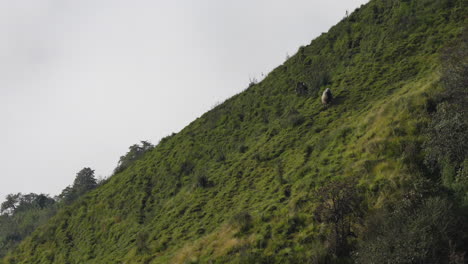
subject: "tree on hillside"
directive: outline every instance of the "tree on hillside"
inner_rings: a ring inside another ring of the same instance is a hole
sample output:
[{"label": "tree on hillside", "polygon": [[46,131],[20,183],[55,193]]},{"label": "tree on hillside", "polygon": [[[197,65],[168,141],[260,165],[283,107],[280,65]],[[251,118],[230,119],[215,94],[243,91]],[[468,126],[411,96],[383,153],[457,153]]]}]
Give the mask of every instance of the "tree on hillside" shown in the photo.
[{"label": "tree on hillside", "polygon": [[365,222],[361,239],[357,251],[353,253],[357,263],[437,263],[464,263],[464,257],[466,249],[464,238],[466,231],[466,217],[457,214],[456,206],[444,192],[439,183],[420,176],[416,176],[412,179],[413,184],[397,199],[386,204],[368,215]]},{"label": "tree on hillside", "polygon": [[55,200],[47,195],[43,194],[38,194],[35,200],[36,205],[41,209],[45,208],[55,203]]},{"label": "tree on hillside", "polygon": [[56,201],[48,195],[31,193],[27,194],[20,193],[7,195],[5,200],[0,207],[0,258],[4,256],[10,249],[15,247],[19,243],[26,237],[30,235],[37,227],[44,223],[54,215],[58,206],[70,204],[81,196],[97,187],[97,181],[94,174],[94,170],[86,166],[78,172],[74,180],[73,185],[66,187],[58,197],[62,203],[57,206]]},{"label": "tree on hillside", "polygon": [[77,173],[74,181],[73,185],[69,186],[62,190],[61,194],[58,196],[60,200],[67,204],[72,202],[81,196],[97,187],[97,181],[94,174],[94,170],[88,167],[85,167]]},{"label": "tree on hillside", "polygon": [[94,170],[88,167],[85,167],[77,173],[76,177],[73,184],[73,188],[75,192],[79,195],[81,195],[93,189],[97,186],[97,181],[94,175]]},{"label": "tree on hillside", "polygon": [[33,193],[25,194],[18,193],[7,195],[6,200],[1,204],[0,227],[0,258],[4,256],[8,250],[14,247],[23,239],[29,235],[40,225],[47,221],[55,212],[56,208],[54,199],[47,195],[43,194],[37,194]]},{"label": "tree on hillside", "polygon": [[315,220],[319,222],[323,222],[331,225],[333,231],[332,233],[332,237],[329,238],[333,254],[339,257],[348,256],[351,250],[350,244],[348,238],[352,237],[356,238],[356,235],[353,229],[355,225],[362,216],[361,204],[363,199],[358,190],[356,181],[352,179],[346,179],[342,181],[333,181],[320,188],[316,192],[316,198],[319,204],[315,212]]},{"label": "tree on hillside", "polygon": [[61,193],[58,195],[58,199],[63,202],[66,203],[70,203],[77,198],[73,190],[72,186],[67,186],[67,187],[63,189]]},{"label": "tree on hillside", "polygon": [[9,194],[6,196],[6,200],[1,204],[0,213],[5,214],[3,213],[11,214],[13,213],[19,204],[20,202],[20,197],[21,193],[16,193],[18,194]]},{"label": "tree on hillside", "polygon": [[118,173],[123,171],[128,167],[135,161],[142,157],[144,153],[148,152],[154,148],[154,145],[146,141],[141,141],[141,144],[135,144],[129,147],[129,151],[124,155],[120,157],[117,167],[114,170],[114,174]]},{"label": "tree on hillside", "polygon": [[0,211],[1,214],[13,215],[14,214],[23,211],[27,211],[33,209],[42,209],[49,206],[54,204],[55,200],[47,195],[43,194],[38,194],[32,193],[26,194],[19,193],[15,194],[8,194],[5,201],[1,204]]}]

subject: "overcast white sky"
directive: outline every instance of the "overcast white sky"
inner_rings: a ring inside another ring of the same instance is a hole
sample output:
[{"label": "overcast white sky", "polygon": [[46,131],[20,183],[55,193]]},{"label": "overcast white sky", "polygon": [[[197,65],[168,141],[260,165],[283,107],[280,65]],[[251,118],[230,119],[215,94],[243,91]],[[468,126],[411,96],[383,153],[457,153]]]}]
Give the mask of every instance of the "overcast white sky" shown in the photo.
[{"label": "overcast white sky", "polygon": [[178,131],[219,102],[246,88],[250,77],[259,77],[262,72],[267,73],[283,62],[287,54],[293,55],[300,46],[306,44],[343,18],[347,10],[352,11],[367,0],[236,0],[169,0],[165,1],[149,0],[0,0],[0,201],[7,193],[28,192],[58,194],[63,188],[72,183],[76,173],[85,166],[95,169],[98,176],[108,176],[115,167],[119,157],[127,151],[129,146],[142,140],[148,140],[156,144],[160,138]]}]

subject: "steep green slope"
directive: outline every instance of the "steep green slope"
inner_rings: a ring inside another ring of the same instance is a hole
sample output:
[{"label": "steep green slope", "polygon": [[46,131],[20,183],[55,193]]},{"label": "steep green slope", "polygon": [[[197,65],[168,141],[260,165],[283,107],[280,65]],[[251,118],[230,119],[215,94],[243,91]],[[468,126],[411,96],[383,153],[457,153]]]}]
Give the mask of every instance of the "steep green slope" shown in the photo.
[{"label": "steep green slope", "polygon": [[[203,263],[210,261],[214,263],[298,263],[331,260],[341,256],[333,249],[332,224],[318,220],[316,214],[321,202],[317,197],[321,187],[332,181],[355,178],[359,184],[360,207],[364,215],[400,199],[418,174],[425,174],[422,153],[418,151],[424,139],[422,134],[430,119],[427,109],[427,100],[435,97],[440,89],[440,65],[439,54],[442,48],[459,36],[466,21],[467,8],[464,0],[438,0],[398,1],[374,0],[354,12],[329,31],[299,50],[295,55],[273,71],[263,80],[211,110],[178,133],[163,139],[156,148],[123,171],[113,176],[110,181],[61,211],[4,259],[4,263]],[[324,87],[331,87],[336,99],[330,107],[321,106],[319,96]],[[345,238],[354,246],[360,239],[363,223],[356,219],[352,224],[358,238]],[[301,89],[300,82],[304,82],[308,89]]]}]

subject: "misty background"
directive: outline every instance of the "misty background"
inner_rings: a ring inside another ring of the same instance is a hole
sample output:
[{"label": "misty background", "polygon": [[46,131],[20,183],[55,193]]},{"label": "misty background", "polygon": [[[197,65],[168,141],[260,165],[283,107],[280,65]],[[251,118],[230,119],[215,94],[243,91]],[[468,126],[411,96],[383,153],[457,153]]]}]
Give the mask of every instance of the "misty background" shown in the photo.
[{"label": "misty background", "polygon": [[251,78],[257,78],[283,63],[287,55],[293,55],[301,45],[305,45],[338,22],[349,12],[367,2],[366,0],[331,0],[327,1],[295,0],[222,1],[216,0],[139,1],[107,0],[24,0],[20,1],[0,0],[0,197],[2,201],[7,193],[30,192],[56,194],[72,183],[78,171],[84,167],[95,168],[97,176],[106,177],[112,173],[120,156],[126,153],[130,145],[145,139],[155,144],[163,137],[180,130],[216,104],[245,89]]}]

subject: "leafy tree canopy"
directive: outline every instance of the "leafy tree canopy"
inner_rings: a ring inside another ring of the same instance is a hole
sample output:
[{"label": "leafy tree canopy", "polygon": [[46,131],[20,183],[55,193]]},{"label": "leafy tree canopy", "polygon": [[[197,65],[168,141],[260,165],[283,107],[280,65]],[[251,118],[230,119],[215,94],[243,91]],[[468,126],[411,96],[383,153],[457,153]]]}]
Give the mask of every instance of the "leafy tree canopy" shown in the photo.
[{"label": "leafy tree canopy", "polygon": [[154,145],[153,145],[147,141],[141,141],[140,144],[135,144],[129,147],[129,151],[124,155],[120,157],[117,167],[114,170],[114,174],[121,172],[131,165],[132,163],[142,157],[144,153],[148,152],[154,148]]}]

